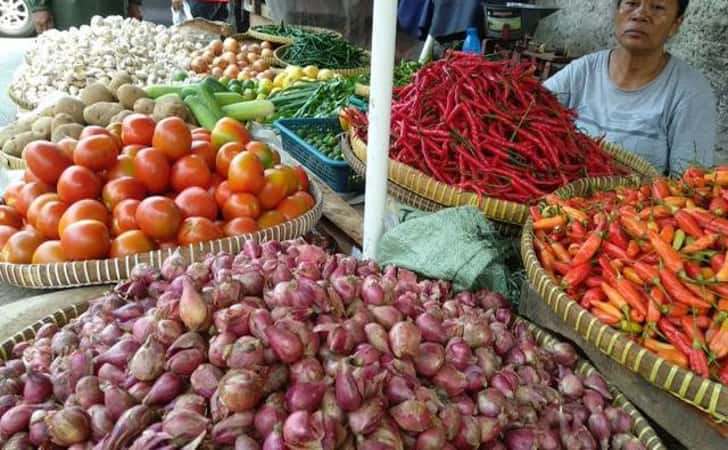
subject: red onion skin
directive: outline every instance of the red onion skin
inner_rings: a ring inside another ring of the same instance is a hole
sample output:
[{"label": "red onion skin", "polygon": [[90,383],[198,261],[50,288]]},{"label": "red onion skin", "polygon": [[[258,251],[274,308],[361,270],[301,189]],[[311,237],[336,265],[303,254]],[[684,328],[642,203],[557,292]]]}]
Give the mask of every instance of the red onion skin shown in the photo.
[{"label": "red onion skin", "polygon": [[[101,342],[106,345],[113,345],[123,335],[123,331],[114,323],[110,323],[100,332],[99,337]],[[134,324],[133,329],[141,329],[144,322],[138,319]],[[144,340],[139,339],[135,336],[138,342],[143,342]],[[141,333],[141,331],[137,331],[137,333]]]},{"label": "red onion skin", "polygon": [[165,372],[156,380],[151,389],[142,402],[146,405],[163,405],[171,401],[181,393],[183,388],[183,380],[179,377],[169,372]]},{"label": "red onion skin", "polygon": [[45,422],[48,427],[49,434],[53,443],[66,447],[86,441],[90,437],[91,431],[90,419],[84,410],[79,407],[66,407],[58,411],[53,412],[45,417]]},{"label": "red onion skin", "polygon": [[480,424],[478,418],[471,416],[463,416],[461,427],[453,443],[458,450],[465,449],[475,449],[479,447],[481,443],[480,430]]},{"label": "red onion skin", "polygon": [[446,347],[446,361],[459,370],[463,371],[475,361],[469,345],[465,341],[460,338],[453,338],[448,343]]},{"label": "red onion skin", "polygon": [[376,397],[366,401],[361,407],[356,410],[349,413],[348,422],[350,429],[356,434],[367,434],[373,432],[378,426],[386,412],[384,403],[382,399]]},{"label": "red onion skin", "polygon": [[182,325],[177,321],[166,319],[162,319],[157,322],[155,332],[154,330],[154,335],[159,342],[166,346],[171,345],[183,332]]},{"label": "red onion skin", "polygon": [[148,407],[144,405],[137,405],[127,410],[115,424],[110,434],[104,439],[103,450],[120,450],[124,448],[146,429],[156,418],[156,414]]},{"label": "red onion skin", "polygon": [[[35,448],[30,441],[28,433],[21,432],[15,434],[6,440],[8,441],[4,443],[3,450],[32,450]],[[3,443],[4,439],[0,437],[0,443]]]},{"label": "red onion skin", "polygon": [[269,311],[266,309],[259,308],[251,312],[249,320],[249,326],[250,334],[259,339],[266,345],[269,345],[269,343],[266,330],[273,327],[273,320]]},{"label": "red onion skin", "polygon": [[188,349],[179,352],[166,361],[166,369],[170,372],[181,377],[189,377],[194,371],[198,367],[205,361],[205,355],[200,349]]},{"label": "red onion skin", "polygon": [[443,344],[447,341],[447,334],[443,326],[442,321],[429,312],[424,312],[417,317],[415,323],[420,329],[422,334],[422,338],[424,341]]},{"label": "red onion skin", "polygon": [[27,430],[32,415],[34,411],[34,407],[26,404],[20,404],[9,409],[0,419],[0,431],[9,436],[19,432]]},{"label": "red onion skin", "polygon": [[377,350],[385,354],[391,354],[387,332],[384,327],[377,323],[367,323],[364,327],[364,329],[368,342]]},{"label": "red onion skin", "polygon": [[283,428],[283,438],[287,446],[302,446],[306,447],[310,445],[315,445],[323,438],[324,434],[314,421],[314,415],[306,411],[297,411],[290,414],[284,423]]},{"label": "red onion skin", "polygon": [[106,411],[106,407],[102,405],[93,405],[88,410],[88,412],[90,419],[92,438],[97,441],[102,439],[112,430],[114,423],[109,417]]},{"label": "red onion skin", "polygon": [[382,305],[387,303],[387,301],[384,290],[379,283],[378,277],[370,275],[366,277],[362,283],[361,292],[361,296],[365,303],[372,305]]},{"label": "red onion skin", "polygon": [[30,404],[37,403],[41,403],[48,399],[51,395],[53,390],[53,386],[49,377],[43,373],[35,371],[28,371],[28,380],[25,382],[23,390],[23,395],[25,402]]},{"label": "red onion skin", "polygon": [[266,334],[269,340],[271,346],[280,360],[285,363],[291,364],[299,360],[303,354],[303,346],[299,338],[293,333],[281,327],[274,326],[266,329]]},{"label": "red onion skin", "polygon": [[393,407],[389,410],[391,416],[402,429],[411,432],[421,433],[432,426],[432,418],[430,413],[426,406],[423,402],[416,400],[407,400]]},{"label": "red onion skin", "polygon": [[288,366],[284,364],[274,364],[268,367],[268,372],[262,387],[263,395],[267,395],[280,390],[288,384],[289,378],[289,373]]},{"label": "red onion skin", "polygon": [[129,360],[139,348],[141,345],[131,338],[127,338],[119,341],[108,350],[94,359],[95,364],[100,365],[107,363],[111,364],[121,369],[125,369]]},{"label": "red onion skin", "polygon": [[467,381],[464,374],[452,366],[446,363],[437,373],[433,378],[432,381],[435,385],[445,390],[451,398],[455,397],[463,393],[467,386]]},{"label": "red onion skin", "polygon": [[387,330],[391,329],[395,324],[401,321],[403,317],[402,313],[393,306],[389,305],[385,305],[381,306],[376,306],[370,307],[370,311],[375,321],[383,326]]},{"label": "red onion skin", "polygon": [[202,330],[208,326],[211,320],[209,306],[204,300],[191,281],[183,279],[183,291],[180,298],[179,309],[179,315],[181,320],[189,330],[193,331]]},{"label": "red onion skin", "polygon": [[292,412],[302,410],[313,412],[319,408],[321,401],[326,390],[326,385],[323,383],[298,383],[290,386],[287,391],[286,398],[287,409]]},{"label": "red onion skin", "polygon": [[458,435],[462,422],[462,415],[459,409],[454,405],[447,405],[442,409],[440,410],[439,417],[444,429],[448,441],[452,441]]},{"label": "red onion skin", "polygon": [[597,392],[591,389],[585,389],[582,399],[583,403],[590,413],[597,413],[602,412],[605,406],[604,398]]},{"label": "red onion skin", "polygon": [[208,354],[209,361],[216,366],[222,368],[226,368],[227,364],[225,358],[226,347],[233,344],[237,338],[232,333],[224,332],[213,337],[210,343]]},{"label": "red onion skin", "polygon": [[632,428],[633,422],[631,417],[627,413],[622,410],[618,408],[612,407],[608,407],[604,410],[605,416],[609,419],[611,428],[615,434],[620,433],[628,433]]},{"label": "red onion skin", "polygon": [[602,376],[595,372],[594,372],[589,375],[583,380],[583,385],[588,388],[592,389],[596,391],[600,394],[607,400],[612,400],[612,396],[609,391],[608,386],[606,382]]},{"label": "red onion skin", "polygon": [[165,351],[164,346],[153,337],[149,337],[133,356],[129,362],[129,372],[137,379],[141,381],[153,381],[159,377],[164,371],[164,357]]},{"label": "red onion skin", "polygon": [[232,412],[243,412],[254,408],[261,399],[263,395],[263,391],[262,387],[263,381],[258,373],[247,369],[242,369],[238,370],[230,370],[221,380],[218,389],[220,399],[225,406]]},{"label": "red onion skin", "polygon": [[361,405],[363,400],[353,374],[353,369],[345,360],[340,364],[335,381],[335,387],[336,401],[339,407],[343,410],[349,412],[357,410]]},{"label": "red onion skin", "polygon": [[598,441],[602,450],[608,450],[609,446],[609,440],[612,432],[609,421],[603,413],[594,413],[589,416],[587,423],[589,430]]},{"label": "red onion skin", "polygon": [[196,412],[180,409],[175,409],[168,414],[164,419],[162,426],[162,431],[171,436],[174,441],[181,444],[185,444],[193,440],[199,435],[205,431],[210,420]]},{"label": "red onion skin", "polygon": [[319,361],[313,357],[306,357],[293,364],[290,368],[290,378],[292,383],[316,383],[322,381],[325,375],[324,370]]},{"label": "red onion skin", "polygon": [[446,442],[446,438],[444,430],[439,427],[434,427],[419,434],[415,444],[415,450],[442,450],[442,449]]},{"label": "red onion skin", "polygon": [[48,413],[47,411],[39,410],[34,412],[31,418],[29,428],[28,438],[31,443],[39,447],[41,446],[50,444],[50,437],[48,428],[45,422],[45,418]]},{"label": "red onion skin", "polygon": [[193,391],[202,396],[209,399],[217,388],[219,381],[223,376],[223,372],[216,367],[210,364],[202,364],[193,372],[190,379]]},{"label": "red onion skin", "polygon": [[175,399],[171,404],[172,409],[181,409],[188,410],[196,412],[201,415],[204,415],[207,408],[207,399],[199,395],[195,394],[183,394]]},{"label": "red onion skin", "polygon": [[93,405],[104,403],[104,393],[101,391],[98,378],[94,376],[87,376],[79,380],[75,387],[79,405],[84,409],[88,409]]},{"label": "red onion skin", "polygon": [[252,438],[244,434],[239,434],[235,440],[234,445],[234,450],[260,450],[261,446]]},{"label": "red onion skin", "polygon": [[286,446],[284,442],[282,431],[282,427],[276,426],[266,437],[263,443],[262,450],[286,450]]},{"label": "red onion skin", "polygon": [[395,324],[389,331],[389,340],[392,351],[397,358],[401,358],[409,356],[414,358],[419,352],[419,348],[421,341],[421,334],[420,330],[413,322],[403,321]]},{"label": "red onion skin", "polygon": [[391,406],[392,405],[400,403],[406,400],[411,400],[415,398],[415,394],[410,386],[404,378],[399,376],[392,376],[386,385],[385,394]]},{"label": "red onion skin", "polygon": [[151,390],[152,384],[147,382],[137,382],[128,389],[128,392],[134,400],[138,402],[142,402],[144,398],[149,392]]},{"label": "red onion skin", "polygon": [[274,407],[276,406],[265,404],[257,412],[255,416],[254,423],[255,429],[259,435],[265,438],[271,433],[276,425],[282,425],[287,416],[286,411],[281,407]]},{"label": "red onion skin", "polygon": [[0,418],[7,411],[13,407],[19,402],[19,398],[15,395],[9,394],[4,395],[0,396]]},{"label": "red onion skin", "polygon": [[106,413],[112,421],[116,421],[123,415],[125,411],[134,406],[137,402],[133,397],[120,387],[114,386],[109,386],[104,393],[104,404],[106,408]]},{"label": "red onion skin", "polygon": [[559,384],[559,388],[560,392],[568,397],[575,398],[579,398],[583,395],[584,391],[583,383],[579,377],[573,374],[569,374],[560,380]]},{"label": "red onion skin", "polygon": [[230,346],[226,348],[225,354],[225,360],[229,368],[238,369],[247,368],[251,368],[255,366],[264,364],[264,351],[262,343],[259,339],[251,336],[242,336]]}]

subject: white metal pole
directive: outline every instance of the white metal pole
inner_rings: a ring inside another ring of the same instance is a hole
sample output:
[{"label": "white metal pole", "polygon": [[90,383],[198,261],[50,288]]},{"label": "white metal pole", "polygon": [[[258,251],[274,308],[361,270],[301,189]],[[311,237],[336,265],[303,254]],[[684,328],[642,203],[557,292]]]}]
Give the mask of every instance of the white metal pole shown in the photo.
[{"label": "white metal pole", "polygon": [[397,1],[389,0],[374,0],[373,10],[371,70],[370,82],[368,143],[365,197],[363,254],[365,258],[375,258],[377,246],[383,232],[383,223],[387,193],[388,153],[389,149],[391,108],[396,38],[397,12]]}]

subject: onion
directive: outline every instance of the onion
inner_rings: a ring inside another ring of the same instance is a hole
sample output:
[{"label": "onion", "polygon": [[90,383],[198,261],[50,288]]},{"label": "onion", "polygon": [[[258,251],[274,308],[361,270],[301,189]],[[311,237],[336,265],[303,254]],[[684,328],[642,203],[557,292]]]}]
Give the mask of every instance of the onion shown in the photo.
[{"label": "onion", "polygon": [[509,450],[531,450],[537,447],[538,442],[537,440],[537,436],[534,429],[530,428],[518,428],[509,430],[505,434],[505,443],[508,449]]},{"label": "onion", "polygon": [[423,402],[416,400],[407,400],[389,409],[389,411],[392,417],[403,430],[420,433],[431,427],[432,423],[431,413]]},{"label": "onion", "polygon": [[263,443],[262,450],[286,450],[286,446],[284,442],[282,431],[282,427],[275,427],[274,430],[267,435]]},{"label": "onion", "polygon": [[464,370],[475,361],[469,345],[465,341],[460,338],[453,338],[448,343],[446,347],[446,361],[459,370]]},{"label": "onion", "polygon": [[0,396],[0,418],[6,412],[13,407],[18,403],[18,399],[15,395],[9,394],[4,395]]},{"label": "onion", "polygon": [[156,327],[156,319],[152,316],[143,316],[138,319],[134,321],[132,328],[132,334],[137,341],[138,342],[145,342],[150,335],[155,331]]},{"label": "onion", "polygon": [[101,391],[98,377],[94,376],[87,376],[80,379],[76,385],[75,390],[79,405],[87,411],[91,406],[104,403],[104,393]]},{"label": "onion", "polygon": [[267,395],[280,390],[288,384],[289,378],[289,373],[288,366],[284,364],[275,364],[268,367],[267,375],[263,384],[263,395]]},{"label": "onion", "polygon": [[384,327],[377,323],[369,323],[364,326],[364,330],[367,340],[374,348],[383,353],[389,354],[391,351],[389,346],[388,335]]},{"label": "onion", "polygon": [[217,388],[219,381],[223,376],[223,372],[216,367],[210,364],[201,364],[191,375],[190,380],[193,391],[202,396],[209,399]]},{"label": "onion", "polygon": [[68,446],[86,441],[90,437],[91,431],[91,427],[89,418],[85,411],[79,407],[67,407],[56,412],[51,412],[45,419],[52,442],[58,445],[69,447]]},{"label": "onion", "polygon": [[178,409],[194,411],[200,414],[204,415],[207,408],[207,399],[199,395],[195,394],[183,394],[175,399],[171,404],[172,409]]},{"label": "onion", "polygon": [[382,399],[376,397],[366,401],[361,407],[356,410],[349,413],[349,426],[352,431],[357,434],[367,434],[373,432],[378,426],[386,412],[384,403]]},{"label": "onion", "polygon": [[356,383],[353,373],[352,367],[345,361],[340,364],[336,375],[335,386],[336,402],[341,409],[348,412],[356,410],[360,407],[363,400]]},{"label": "onion", "polygon": [[192,349],[182,350],[171,357],[167,362],[165,366],[168,371],[176,375],[183,377],[189,377],[194,371],[197,368],[205,361],[205,354],[199,349],[194,348]]},{"label": "onion", "polygon": [[[180,298],[179,309],[179,315],[181,320],[189,330],[194,331],[205,328],[210,323],[210,314],[208,305],[197,291],[191,281],[186,278],[183,281],[183,291]],[[188,267],[188,275],[190,270],[195,264]]]},{"label": "onion", "polygon": [[625,411],[614,407],[609,407],[604,410],[605,415],[609,420],[611,428],[614,433],[625,433],[629,432],[632,428],[633,422],[632,417],[628,415]]},{"label": "onion", "polygon": [[387,330],[391,329],[396,323],[401,321],[403,317],[401,312],[393,306],[389,305],[384,305],[382,306],[373,306],[369,308],[374,320],[383,326]]},{"label": "onion", "polygon": [[279,326],[273,326],[266,329],[266,334],[270,342],[270,345],[280,360],[285,363],[293,363],[299,360],[303,353],[303,345],[297,336],[293,333]]},{"label": "onion", "polygon": [[419,353],[413,359],[416,370],[419,375],[429,378],[433,377],[442,367],[445,361],[445,349],[439,344],[431,342],[426,342],[421,344]]},{"label": "onion", "polygon": [[50,379],[46,374],[33,370],[28,372],[27,380],[24,385],[23,390],[23,396],[26,403],[41,403],[48,399],[52,393],[53,389],[53,386]]},{"label": "onion", "polygon": [[88,409],[88,413],[90,420],[91,433],[94,440],[101,440],[112,430],[114,423],[109,417],[106,411],[106,407],[102,405],[93,405]]},{"label": "onion", "polygon": [[454,405],[450,404],[441,409],[439,415],[442,424],[448,441],[452,441],[458,434],[462,423],[462,415],[458,408]]},{"label": "onion", "polygon": [[156,325],[156,329],[154,335],[160,343],[166,346],[170,345],[182,334],[183,330],[179,322],[166,319],[159,320]]},{"label": "onion", "polygon": [[401,403],[402,401],[414,399],[415,394],[405,379],[399,376],[391,376],[386,386],[385,393],[390,404],[394,404]]},{"label": "onion", "polygon": [[326,389],[325,383],[297,383],[290,386],[286,393],[286,402],[288,411],[292,411],[304,410],[312,412],[318,409]]},{"label": "onion", "polygon": [[559,391],[568,397],[574,398],[578,398],[582,396],[584,392],[584,387],[582,382],[580,378],[573,374],[569,374],[561,379],[559,382]]},{"label": "onion", "polygon": [[414,358],[419,352],[419,348],[421,341],[421,333],[419,329],[414,323],[407,321],[403,321],[395,324],[389,331],[389,339],[392,351],[396,357],[401,358],[409,356]]},{"label": "onion", "polygon": [[111,364],[121,369],[125,369],[129,360],[139,348],[141,345],[131,338],[123,338],[105,352],[101,354],[94,359],[95,364],[101,365],[107,363]]},{"label": "onion", "polygon": [[586,389],[583,395],[582,400],[585,406],[591,413],[595,413],[602,412],[604,408],[605,404],[604,399],[599,393],[595,391],[590,389]]},{"label": "onion", "polygon": [[475,449],[479,447],[481,443],[480,428],[480,424],[478,418],[471,416],[463,416],[461,427],[455,439],[454,444],[457,449]]},{"label": "onion", "polygon": [[277,425],[282,425],[287,416],[286,412],[282,406],[274,406],[276,405],[265,403],[257,412],[255,416],[254,423],[255,429],[260,436],[267,437]]},{"label": "onion", "polygon": [[502,412],[506,403],[506,398],[498,389],[492,388],[488,388],[478,393],[477,400],[478,409],[481,414],[487,417],[498,417]]},{"label": "onion", "polygon": [[142,402],[146,405],[162,405],[169,402],[180,394],[183,388],[183,380],[179,377],[169,372],[165,372],[156,380],[151,389]]},{"label": "onion", "polygon": [[225,361],[228,367],[235,369],[242,368],[250,368],[264,363],[264,355],[262,342],[257,338],[250,336],[242,336],[225,350]]},{"label": "onion", "polygon": [[180,409],[175,409],[168,414],[164,419],[162,426],[163,432],[167,434],[176,442],[181,444],[185,444],[193,440],[206,430],[209,420],[196,412]]},{"label": "onion", "polygon": [[218,367],[224,368],[228,365],[225,360],[225,355],[229,346],[232,345],[236,338],[234,334],[227,332],[222,332],[211,339],[208,354],[208,358],[211,363]]},{"label": "onion", "polygon": [[[112,345],[119,340],[119,338],[123,335],[123,331],[114,323],[109,323],[99,334],[99,338],[100,342],[106,345]],[[144,323],[143,321],[137,320],[131,330],[137,329],[139,334],[142,331],[138,329],[140,329]],[[143,343],[143,339],[138,339],[136,340]],[[135,336],[136,339],[136,333]]]},{"label": "onion", "polygon": [[463,393],[467,386],[467,381],[464,374],[451,365],[446,363],[437,373],[432,380],[433,384],[445,390],[451,398],[459,395]]},{"label": "onion", "polygon": [[[30,441],[28,433],[20,432],[13,435],[4,443],[3,450],[32,450],[35,448]],[[2,442],[1,438],[0,442]]]},{"label": "onion", "polygon": [[442,449],[446,442],[446,438],[444,430],[439,427],[434,427],[419,434],[416,441],[415,450],[442,450]]},{"label": "onion", "polygon": [[593,389],[606,399],[611,400],[613,399],[606,382],[602,376],[595,372],[594,371],[583,380],[583,385],[588,388]]},{"label": "onion", "polygon": [[233,412],[242,412],[254,408],[261,399],[263,395],[263,380],[258,372],[248,369],[230,370],[220,381],[218,388],[220,399],[225,406]]},{"label": "onion", "polygon": [[273,328],[273,320],[269,311],[265,309],[260,308],[250,312],[249,325],[250,334],[259,339],[267,346],[269,343],[267,335],[267,331],[269,328]]},{"label": "onion", "polygon": [[260,450],[261,448],[259,444],[255,440],[248,436],[244,434],[239,434],[235,440],[234,445],[234,450]]},{"label": "onion", "polygon": [[463,331],[463,340],[473,348],[477,348],[489,345],[492,343],[493,339],[492,333],[486,321],[475,318],[464,320]]},{"label": "onion", "polygon": [[106,413],[112,421],[118,420],[124,413],[127,410],[137,403],[135,399],[126,391],[119,387],[115,386],[109,386],[104,393],[104,404],[106,408]]},{"label": "onion", "polygon": [[125,448],[130,442],[144,431],[153,421],[156,415],[150,408],[144,405],[137,405],[127,410],[115,424],[111,432],[107,436],[104,441],[104,448],[113,449],[118,449]]},{"label": "onion", "polygon": [[129,372],[137,379],[143,381],[152,381],[159,377],[164,372],[164,356],[165,350],[162,344],[153,337],[150,336],[136,352],[129,362]]},{"label": "onion", "polygon": [[41,446],[50,444],[50,435],[45,421],[48,411],[42,410],[37,410],[31,416],[29,428],[28,438],[31,443],[39,447]]},{"label": "onion", "polygon": [[380,284],[377,276],[369,275],[363,280],[361,288],[361,296],[365,303],[372,305],[382,305],[387,303],[387,299],[384,290]]},{"label": "onion", "polygon": [[608,450],[609,446],[609,440],[611,436],[611,432],[610,423],[606,416],[602,413],[592,413],[587,420],[588,428],[597,439],[602,450]]},{"label": "onion", "polygon": [[30,420],[35,408],[33,406],[25,404],[20,404],[13,407],[4,413],[0,419],[0,431],[9,436],[19,432],[27,430]]}]

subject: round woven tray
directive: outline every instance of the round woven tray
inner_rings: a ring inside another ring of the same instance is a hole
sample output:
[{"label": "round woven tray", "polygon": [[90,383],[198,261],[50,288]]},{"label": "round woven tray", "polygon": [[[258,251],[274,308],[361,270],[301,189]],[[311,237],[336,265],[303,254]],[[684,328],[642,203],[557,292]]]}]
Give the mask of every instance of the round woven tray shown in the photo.
[{"label": "round woven tray", "polygon": [[[489,197],[480,197],[474,193],[458,189],[444,183],[440,182],[418,170],[397,161],[390,159],[388,167],[388,178],[403,188],[420,196],[436,203],[447,207],[469,205],[477,207],[483,211],[484,215],[490,219],[515,225],[524,225],[528,216],[528,205]],[[616,146],[609,144],[603,144],[604,150],[615,158],[618,164],[641,176],[658,176],[657,170],[640,157]],[[366,143],[352,133],[350,136],[352,149],[355,155],[362,161],[366,161]]]},{"label": "round woven tray", "polygon": [[[264,33],[253,30],[251,27],[245,34],[249,37],[261,40],[266,40],[273,43],[284,44],[290,44],[294,42],[294,38]],[[334,30],[312,26],[300,25],[294,25],[289,27],[291,27],[313,32],[324,33],[328,33],[343,38],[342,34]]]},{"label": "round woven tray", "polygon": [[24,159],[10,155],[0,151],[0,167],[4,167],[11,170],[25,170],[26,166]]},{"label": "round woven tray", "polygon": [[164,260],[175,251],[179,251],[188,262],[198,261],[209,252],[238,252],[246,239],[253,239],[257,241],[286,240],[304,235],[314,227],[322,215],[323,197],[316,183],[311,183],[311,192],[316,201],[315,206],[301,216],[281,224],[249,234],[209,241],[191,245],[136,254],[121,258],[46,264],[20,264],[0,263],[0,282],[22,287],[46,289],[50,288],[71,287],[113,283],[127,278],[132,268],[137,264],[145,262],[155,267],[160,267]]},{"label": "round woven tray", "polygon": [[20,109],[28,111],[35,109],[38,105],[25,100],[20,93],[15,91],[11,85],[7,89],[7,95]]},{"label": "round woven tray", "polygon": [[[369,72],[369,65],[365,65],[360,67],[344,69],[326,68],[319,67],[319,70],[326,69],[330,70],[334,73],[342,76],[349,77],[365,74]],[[292,65],[284,60],[281,56],[286,50],[290,45],[284,45],[274,50],[274,58],[277,60],[278,64],[284,67]],[[369,52],[366,52],[367,57],[369,56]],[[366,63],[363,60],[362,63]]]},{"label": "round woven tray", "polygon": [[[85,312],[88,308],[88,301],[60,309],[27,327],[10,338],[0,343],[0,360],[7,361],[10,357],[14,346],[18,343],[33,340],[38,329],[48,323],[55,323],[59,328],[64,326]],[[624,396],[619,390],[608,383],[608,388],[614,399],[613,403],[632,417],[633,421],[632,433],[637,437],[647,450],[665,450],[664,446],[655,432],[641,414]],[[516,322],[524,322],[533,333],[538,344],[542,346],[558,342],[548,332],[525,320],[517,317]],[[579,359],[576,366],[576,373],[586,377],[597,370],[584,359]]]},{"label": "round woven tray", "polygon": [[[650,382],[705,412],[718,421],[728,420],[728,388],[721,384],[701,377],[691,371],[683,369],[659,357],[652,352],[630,340],[626,334],[603,323],[566,294],[555,281],[543,268],[534,250],[534,234],[532,221],[530,217],[524,226],[521,241],[521,253],[529,281],[543,299],[563,321],[566,326],[571,327],[589,342],[631,371],[638,373]],[[581,196],[596,190],[609,190],[619,186],[629,185],[636,186],[640,181],[640,177],[611,177],[579,180],[556,191],[556,195],[566,198],[576,195]]]}]

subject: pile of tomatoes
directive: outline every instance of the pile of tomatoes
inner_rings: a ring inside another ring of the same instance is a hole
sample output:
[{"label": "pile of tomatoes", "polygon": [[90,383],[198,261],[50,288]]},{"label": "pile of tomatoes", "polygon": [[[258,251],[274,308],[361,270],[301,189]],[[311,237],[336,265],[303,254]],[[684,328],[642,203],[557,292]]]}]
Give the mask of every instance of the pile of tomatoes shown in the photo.
[{"label": "pile of tomatoes", "polygon": [[36,264],[121,257],[137,253],[250,233],[285,222],[301,215],[313,207],[316,200],[309,194],[309,181],[303,168],[280,165],[280,155],[262,142],[253,141],[244,125],[230,118],[221,119],[213,130],[191,129],[183,120],[173,117],[156,122],[149,116],[133,113],[121,123],[107,127],[87,126],[78,139],[66,138],[57,143],[38,141],[28,144],[23,153],[27,166],[23,181],[8,186],[0,206],[0,261],[21,264]]}]

